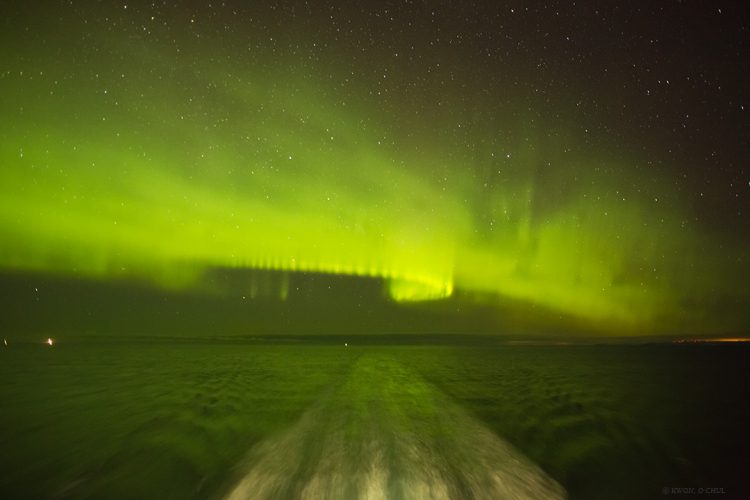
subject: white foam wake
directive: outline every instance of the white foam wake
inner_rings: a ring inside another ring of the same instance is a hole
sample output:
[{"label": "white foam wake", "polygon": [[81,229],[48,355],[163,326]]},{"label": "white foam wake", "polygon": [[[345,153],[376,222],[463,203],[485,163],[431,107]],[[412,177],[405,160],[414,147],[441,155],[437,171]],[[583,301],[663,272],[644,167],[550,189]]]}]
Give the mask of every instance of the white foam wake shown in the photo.
[{"label": "white foam wake", "polygon": [[390,359],[368,357],[360,360],[346,382],[336,393],[306,412],[291,429],[254,446],[243,468],[245,472],[226,497],[231,500],[292,498],[313,499],[528,499],[540,500],[565,498],[565,490],[528,459],[445,396],[433,386]]}]

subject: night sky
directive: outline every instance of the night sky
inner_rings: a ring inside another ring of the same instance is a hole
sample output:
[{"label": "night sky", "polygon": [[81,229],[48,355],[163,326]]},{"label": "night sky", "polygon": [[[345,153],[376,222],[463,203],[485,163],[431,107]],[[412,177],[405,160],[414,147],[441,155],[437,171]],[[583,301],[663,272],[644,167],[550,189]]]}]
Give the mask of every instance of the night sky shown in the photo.
[{"label": "night sky", "polygon": [[736,334],[750,331],[750,46],[750,8],[746,2],[700,1],[574,2],[241,2],[4,2],[0,6],[0,290],[5,306],[4,330],[68,328],[102,333],[120,328],[135,332],[147,322],[160,332],[179,333],[187,324],[210,333],[336,332],[502,333],[583,330],[597,334]]}]

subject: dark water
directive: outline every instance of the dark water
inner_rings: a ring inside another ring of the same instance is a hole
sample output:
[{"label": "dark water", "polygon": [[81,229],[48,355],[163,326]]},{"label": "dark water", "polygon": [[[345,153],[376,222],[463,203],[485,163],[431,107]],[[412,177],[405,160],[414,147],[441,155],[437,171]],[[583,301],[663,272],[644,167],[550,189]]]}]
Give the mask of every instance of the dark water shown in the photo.
[{"label": "dark water", "polygon": [[163,343],[123,342],[104,344],[11,345],[0,352],[0,495],[4,498],[556,498],[660,498],[678,496],[673,488],[708,488],[721,498],[741,498],[750,492],[743,466],[750,461],[750,389],[750,350],[744,345],[548,346],[393,346],[325,345],[194,342]]}]

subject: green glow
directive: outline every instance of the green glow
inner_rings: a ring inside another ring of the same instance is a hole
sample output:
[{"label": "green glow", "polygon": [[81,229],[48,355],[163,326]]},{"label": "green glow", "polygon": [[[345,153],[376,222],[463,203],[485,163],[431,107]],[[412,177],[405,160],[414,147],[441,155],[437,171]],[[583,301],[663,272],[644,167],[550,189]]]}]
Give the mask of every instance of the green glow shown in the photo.
[{"label": "green glow", "polygon": [[[669,181],[631,172],[629,160],[612,161],[590,147],[571,154],[566,146],[577,142],[556,123],[529,125],[535,120],[500,115],[493,125],[477,123],[469,132],[483,148],[469,147],[463,136],[451,135],[456,119],[437,112],[419,119],[380,109],[363,85],[340,96],[297,59],[235,67],[216,61],[209,52],[196,51],[190,71],[167,65],[168,49],[154,45],[141,47],[110,39],[107,49],[121,57],[128,72],[101,59],[99,71],[68,56],[43,55],[38,46],[27,49],[36,58],[32,71],[23,58],[2,54],[12,62],[0,82],[0,163],[0,267],[106,278],[133,277],[171,288],[201,287],[203,273],[213,266],[327,273],[384,278],[392,300],[407,301],[447,298],[457,291],[519,300],[615,327],[667,329],[690,325],[702,331],[714,320],[702,304],[707,293],[744,300],[747,294],[720,255],[702,250],[703,232],[687,223],[684,202],[670,193]],[[734,318],[723,318],[720,328],[737,328]],[[278,292],[281,299],[289,295],[288,283]]]}]

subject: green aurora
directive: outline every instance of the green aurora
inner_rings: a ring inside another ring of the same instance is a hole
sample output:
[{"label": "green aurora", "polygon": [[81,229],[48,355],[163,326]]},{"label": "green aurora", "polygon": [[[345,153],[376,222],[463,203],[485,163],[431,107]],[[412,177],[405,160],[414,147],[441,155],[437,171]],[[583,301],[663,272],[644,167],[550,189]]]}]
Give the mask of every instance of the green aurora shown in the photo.
[{"label": "green aurora", "polygon": [[[0,267],[7,272],[39,273],[114,282],[135,280],[166,289],[218,294],[204,277],[214,268],[228,268],[321,273],[383,279],[386,296],[396,302],[439,301],[458,294],[463,301],[490,305],[510,300],[573,317],[595,325],[602,333],[726,333],[746,330],[750,324],[746,239],[696,221],[692,197],[677,189],[666,171],[648,167],[649,157],[613,136],[581,130],[576,121],[572,96],[550,104],[493,75],[477,78],[484,71],[475,61],[448,54],[432,75],[419,77],[415,64],[400,60],[384,67],[347,53],[355,49],[326,50],[309,29],[223,31],[219,22],[167,12],[160,18],[134,8],[85,16],[82,9],[32,19],[29,12],[5,21],[1,43],[0,120]],[[275,291],[282,300],[293,292],[283,278]],[[494,93],[486,91],[486,80],[494,78]]]}]

